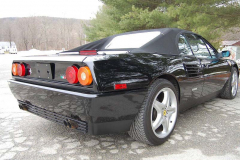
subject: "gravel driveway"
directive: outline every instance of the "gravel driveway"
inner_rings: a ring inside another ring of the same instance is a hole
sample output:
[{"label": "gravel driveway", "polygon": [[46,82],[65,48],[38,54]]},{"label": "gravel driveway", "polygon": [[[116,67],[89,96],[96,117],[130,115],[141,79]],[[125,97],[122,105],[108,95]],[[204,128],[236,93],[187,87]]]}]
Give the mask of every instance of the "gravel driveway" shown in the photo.
[{"label": "gravel driveway", "polygon": [[154,147],[137,142],[130,138],[126,133],[97,136],[84,135],[75,131],[28,113],[19,109],[17,102],[11,93],[8,87],[7,80],[11,78],[10,72],[12,59],[18,55],[0,55],[0,145],[0,159],[55,159],[80,159],[84,160],[93,159],[117,159],[121,160],[126,159],[181,159],[189,160],[196,159],[202,160],[215,159],[219,160],[226,159],[240,159],[240,94],[233,100],[225,100],[217,98],[189,110],[180,115],[174,132],[170,139],[162,145]]}]

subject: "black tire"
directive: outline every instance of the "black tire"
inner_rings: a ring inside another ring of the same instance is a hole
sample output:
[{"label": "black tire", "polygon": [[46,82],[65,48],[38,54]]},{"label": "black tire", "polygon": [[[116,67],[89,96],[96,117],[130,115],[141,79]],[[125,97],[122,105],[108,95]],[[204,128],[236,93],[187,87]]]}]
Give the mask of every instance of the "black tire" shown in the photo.
[{"label": "black tire", "polygon": [[237,93],[234,95],[232,93],[232,87],[231,83],[232,81],[233,76],[232,78],[234,72],[237,72],[238,73],[236,68],[234,66],[231,71],[231,75],[225,85],[223,89],[222,90],[221,94],[220,95],[221,98],[226,99],[234,99],[236,97]]},{"label": "black tire", "polygon": [[136,140],[151,145],[159,145],[165,142],[170,136],[175,128],[176,122],[175,123],[171,132],[164,138],[160,138],[155,135],[152,129],[150,117],[151,117],[151,110],[153,102],[155,97],[161,89],[166,88],[166,87],[171,89],[174,93],[176,97],[177,101],[177,115],[176,119],[177,119],[179,110],[179,106],[177,90],[171,82],[165,79],[157,79],[149,88],[146,96],[137,116],[136,117],[131,127],[129,132],[128,132],[131,137]]}]

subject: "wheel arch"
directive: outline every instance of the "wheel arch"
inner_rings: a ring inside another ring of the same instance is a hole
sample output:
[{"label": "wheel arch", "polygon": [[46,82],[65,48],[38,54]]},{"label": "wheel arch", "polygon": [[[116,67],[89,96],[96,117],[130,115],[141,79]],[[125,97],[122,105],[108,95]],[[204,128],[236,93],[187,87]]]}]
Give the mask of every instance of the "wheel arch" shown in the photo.
[{"label": "wheel arch", "polygon": [[164,79],[168,80],[169,81],[173,84],[177,91],[179,103],[180,103],[180,87],[178,82],[175,76],[170,74],[163,74],[157,77],[151,81],[150,85],[156,81],[156,80],[161,78]]}]

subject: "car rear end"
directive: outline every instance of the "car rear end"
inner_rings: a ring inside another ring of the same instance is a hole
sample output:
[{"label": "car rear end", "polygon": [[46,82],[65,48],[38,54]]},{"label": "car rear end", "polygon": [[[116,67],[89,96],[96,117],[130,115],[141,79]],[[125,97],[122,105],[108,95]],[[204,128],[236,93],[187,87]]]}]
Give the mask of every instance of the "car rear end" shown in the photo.
[{"label": "car rear end", "polygon": [[[79,81],[77,75],[80,68],[89,69],[82,61],[86,56],[71,57],[72,61],[68,61],[66,56],[57,57],[47,57],[48,60],[45,61],[46,57],[32,57],[27,58],[25,57],[21,59],[13,61],[12,68],[13,79],[9,81],[9,85],[12,92],[16,99],[18,100],[20,109],[26,110],[30,112],[38,115],[44,118],[54,121],[58,123],[63,124],[71,128],[75,128],[82,132],[86,133],[88,129],[87,124],[87,116],[84,111],[87,106],[89,101],[92,97],[96,97],[94,85],[92,79],[88,79],[89,81],[87,85],[85,82],[83,86]],[[78,73],[84,75],[84,71]],[[87,79],[87,75],[85,75],[85,79]]]},{"label": "car rear end", "polygon": [[[106,92],[100,89],[100,84],[101,80],[95,76],[94,61],[91,60],[84,62],[88,57],[87,52],[82,55],[69,53],[60,55],[50,56],[23,57],[17,60],[14,60],[12,66],[12,79],[8,81],[10,89],[17,100],[19,104],[19,108],[62,125],[78,130],[83,133],[96,134],[101,134],[128,131],[136,114],[143,100],[145,91],[123,91],[117,92],[113,90],[125,90],[124,85],[120,84],[116,84],[117,87],[111,91]],[[133,100],[129,99],[128,97],[137,97]],[[94,59],[93,55],[90,59]],[[95,56],[96,58],[100,56]]]}]

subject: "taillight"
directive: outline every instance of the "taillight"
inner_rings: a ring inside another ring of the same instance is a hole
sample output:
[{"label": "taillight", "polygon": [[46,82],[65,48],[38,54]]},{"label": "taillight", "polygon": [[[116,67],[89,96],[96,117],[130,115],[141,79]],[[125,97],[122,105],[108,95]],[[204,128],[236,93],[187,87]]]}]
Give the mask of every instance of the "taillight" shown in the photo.
[{"label": "taillight", "polygon": [[93,80],[91,72],[89,68],[90,67],[84,66],[86,67],[81,67],[78,71],[78,79],[80,83],[80,84],[85,85],[89,85],[91,84]]},{"label": "taillight", "polygon": [[82,55],[97,55],[97,51],[95,50],[83,50],[79,52],[81,56]]},{"label": "taillight", "polygon": [[75,66],[69,66],[66,71],[66,78],[70,84],[73,84],[78,83],[78,68]]},{"label": "taillight", "polygon": [[19,75],[18,74],[17,70],[17,66],[18,64],[17,63],[13,63],[12,66],[12,74],[15,76]]},{"label": "taillight", "polygon": [[26,74],[26,68],[24,64],[17,64],[17,74],[20,76],[25,76]]}]

